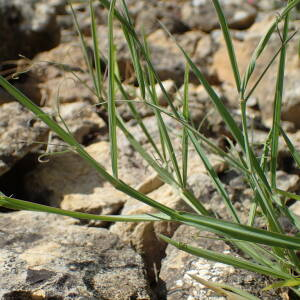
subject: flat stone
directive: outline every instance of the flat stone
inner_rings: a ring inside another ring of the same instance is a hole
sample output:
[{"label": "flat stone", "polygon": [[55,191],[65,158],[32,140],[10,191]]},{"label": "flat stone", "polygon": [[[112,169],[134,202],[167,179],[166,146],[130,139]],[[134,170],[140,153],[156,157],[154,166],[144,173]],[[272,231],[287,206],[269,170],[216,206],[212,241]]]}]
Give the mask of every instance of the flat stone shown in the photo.
[{"label": "flat stone", "polygon": [[8,214],[1,214],[0,222],[1,226],[0,237],[0,264],[1,268],[0,289],[0,298],[4,300],[29,299],[74,299],[87,300],[104,299],[117,300],[121,299],[128,300],[132,299],[147,300],[152,299],[149,290],[141,257],[130,248],[122,243],[117,236],[105,229],[97,228],[88,228],[69,224],[65,217],[43,213],[31,212],[15,212]]}]

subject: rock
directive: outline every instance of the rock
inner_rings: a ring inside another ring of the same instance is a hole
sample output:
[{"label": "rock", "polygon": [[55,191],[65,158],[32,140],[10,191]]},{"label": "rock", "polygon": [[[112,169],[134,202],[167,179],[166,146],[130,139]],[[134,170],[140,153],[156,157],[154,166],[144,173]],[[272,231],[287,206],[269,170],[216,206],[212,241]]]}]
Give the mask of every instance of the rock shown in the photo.
[{"label": "rock", "polygon": [[[132,245],[137,252],[142,254],[144,259],[148,274],[151,280],[155,279],[156,274],[160,268],[160,262],[164,255],[164,251],[166,247],[166,244],[158,239],[158,234],[163,234],[171,237],[173,233],[179,224],[163,221],[158,222],[128,223],[117,223],[110,227],[110,231],[116,234],[125,242]],[[187,206],[177,193],[168,185],[164,184],[146,195],[151,198],[171,208],[178,210],[188,210]],[[125,204],[121,213],[122,215],[141,214],[145,213],[149,214],[157,212],[156,210],[134,199],[128,199]]]},{"label": "rock", "polygon": [[[126,195],[116,190],[107,182],[103,180],[96,170],[89,165],[75,153],[69,152],[59,156],[49,157],[49,162],[40,164],[29,173],[27,174],[24,184],[29,200],[35,202],[42,203],[71,210],[99,214],[116,214],[123,206],[127,198]],[[130,185],[134,186],[138,185],[143,178],[147,176],[147,172],[143,173],[139,164],[134,165],[128,157],[122,156],[119,162],[120,169],[119,174],[120,178]],[[109,171],[111,169],[109,151],[109,143],[103,141],[91,145],[86,148],[89,154],[93,157]],[[100,221],[98,225],[104,225]]]},{"label": "rock", "polygon": [[[176,86],[173,80],[166,80],[166,81],[162,81],[162,83],[164,87],[166,92],[171,99],[173,99],[173,96],[176,90]],[[168,104],[167,99],[166,101],[165,96],[161,89],[159,84],[157,84],[155,85],[155,89],[156,91],[158,104],[162,106],[167,106]]]},{"label": "rock", "polygon": [[87,72],[87,68],[82,51],[79,45],[72,42],[59,44],[59,46],[49,51],[41,53],[34,58],[32,70],[33,74],[40,79],[40,83],[38,85],[42,95],[42,104],[48,106],[53,107],[57,105],[58,99],[60,103],[65,103],[81,101],[87,101],[91,103],[98,103],[97,98],[90,89],[93,88],[93,83],[91,77]]},{"label": "rock", "polygon": [[[185,70],[185,58],[176,44],[163,29],[158,29],[150,34],[147,38],[150,50],[152,64],[158,75],[162,81],[169,80],[173,80],[178,87],[183,83]],[[196,48],[202,37],[204,38],[205,34],[198,31],[194,32],[187,32],[184,34],[175,36],[179,44],[183,46],[196,62],[198,66],[201,66],[202,71],[210,82],[216,82],[216,76],[211,70],[209,65],[210,61],[209,54],[213,53],[213,46],[210,39],[207,37],[203,40],[201,46],[206,47],[206,50],[195,52]],[[117,57],[120,74],[122,79],[128,79],[132,82],[134,82],[135,76],[129,51],[122,30],[116,27],[114,31],[114,38],[117,51]],[[99,38],[102,42],[99,46],[103,54],[107,57],[108,49],[107,30],[107,26],[99,26]],[[191,73],[191,81],[195,83],[199,83],[195,76]]]},{"label": "rock", "polygon": [[74,225],[70,225],[64,217],[44,213],[30,212],[15,212],[8,214],[2,214],[0,220],[1,227],[0,252],[0,262],[2,273],[0,280],[0,296],[2,300],[23,299],[85,299],[89,300],[98,299],[122,299],[126,300],[133,299],[152,299],[146,279],[142,260],[140,256],[119,240],[117,236],[105,229],[97,228],[85,228]]},{"label": "rock", "polygon": [[25,3],[19,0],[12,0],[10,1],[0,0],[0,12],[1,28],[0,39],[6,42],[1,44],[0,51],[1,61],[18,58],[19,54],[31,58],[39,52],[50,49],[58,45],[60,38],[60,31],[56,22],[55,9],[45,1],[40,1],[30,0]]},{"label": "rock", "polygon": [[136,30],[140,32],[144,32],[146,35],[151,33],[161,28],[160,22],[164,25],[171,34],[180,33],[184,33],[189,29],[187,25],[183,23],[180,19],[180,5],[170,2],[157,1],[154,5],[148,5],[144,3],[144,9],[139,12],[135,21],[135,26]]},{"label": "rock", "polygon": [[298,201],[297,201],[289,207],[289,210],[293,213],[297,215],[299,218],[300,216],[300,202]]},{"label": "rock", "polygon": [[300,186],[299,184],[300,184],[299,176],[295,174],[288,174],[285,172],[280,170],[276,172],[277,183],[277,187],[282,190],[289,192],[294,192],[298,190]]},{"label": "rock", "polygon": [[[83,143],[86,138],[91,134],[99,134],[104,133],[107,129],[105,122],[99,117],[95,111],[95,107],[91,106],[88,102],[76,102],[72,103],[66,103],[59,106],[61,116],[67,125],[69,130],[75,138],[79,143]],[[57,117],[57,121],[58,121],[62,127],[63,125]]]},{"label": "rock", "polygon": [[[219,23],[215,9],[211,1],[205,0],[201,0],[199,1],[191,1],[185,2],[182,6],[182,21],[187,24],[190,28],[194,29],[198,29],[206,32],[210,32],[215,29],[219,28]],[[253,7],[243,1],[238,1],[233,0],[229,1],[221,1],[221,4],[223,4],[223,10],[227,20],[229,27],[235,29],[246,29],[250,27],[253,23],[256,17],[257,12]]]},{"label": "rock", "polygon": [[[162,262],[162,267],[159,276],[160,284],[158,287],[158,292],[160,297],[170,300],[192,300],[201,299],[205,300],[212,299],[213,292],[200,284],[190,277],[189,274],[192,274],[209,281],[228,284],[237,288],[239,288],[259,297],[259,299],[281,300],[282,299],[278,291],[261,292],[263,288],[271,283],[269,279],[264,276],[252,273],[247,271],[236,269],[231,266],[216,262],[208,261],[199,257],[193,256],[170,245],[166,248],[166,257]],[[216,239],[215,235],[200,231],[192,227],[181,225],[173,235],[173,239],[182,243],[205,249],[211,250],[233,256],[238,256],[221,240]],[[222,297],[216,297],[219,299],[226,299]]]},{"label": "rock", "polygon": [[8,171],[18,161],[31,151],[37,150],[42,145],[37,143],[46,141],[49,130],[42,122],[37,120],[35,116],[17,102],[13,102],[9,103],[6,103],[0,106],[0,118],[1,122],[0,131],[0,175],[1,175]]},{"label": "rock", "polygon": [[[289,42],[287,53],[287,58],[285,72],[285,82],[282,107],[282,120],[291,122],[295,124],[296,128],[300,127],[299,115],[300,107],[298,102],[300,70],[299,65],[299,59],[297,53],[298,45],[297,36]],[[270,126],[270,120],[273,115],[273,108],[275,87],[278,65],[278,58],[267,72],[255,91],[252,96],[257,99],[262,116],[263,121],[265,126]],[[250,29],[243,42],[234,40],[234,44],[241,74],[245,72],[247,65],[250,61],[253,52],[264,33],[274,20],[274,18],[267,17],[260,22],[256,24]],[[217,73],[219,78],[223,82],[228,82],[234,85],[234,80],[224,43],[222,40],[219,50],[215,53],[213,66]],[[262,73],[272,57],[281,46],[280,38],[275,34],[271,39],[269,45],[265,50],[256,64],[256,68],[248,85],[250,89]],[[298,21],[293,24],[295,28],[299,27]],[[237,97],[233,97],[238,101]]]}]

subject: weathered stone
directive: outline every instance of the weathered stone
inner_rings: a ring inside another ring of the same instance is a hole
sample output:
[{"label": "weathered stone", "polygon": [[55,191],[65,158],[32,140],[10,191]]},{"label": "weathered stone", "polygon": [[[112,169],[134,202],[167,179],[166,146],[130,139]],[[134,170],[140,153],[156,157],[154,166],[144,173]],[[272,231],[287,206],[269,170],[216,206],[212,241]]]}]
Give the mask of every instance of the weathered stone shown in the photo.
[{"label": "weathered stone", "polygon": [[[127,198],[126,195],[116,190],[109,183],[102,179],[98,172],[89,165],[81,158],[77,154],[70,152],[59,156],[49,157],[49,162],[40,164],[28,174],[25,179],[25,186],[29,200],[36,202],[49,204],[54,206],[72,210],[100,214],[116,214],[122,207]],[[122,155],[119,162],[119,177],[132,186],[138,185],[147,173],[141,172],[140,166],[132,164],[130,160]],[[111,169],[109,151],[110,153],[109,143],[105,142],[100,142],[91,145],[86,148],[87,152],[108,170]]]},{"label": "weathered stone", "polygon": [[30,58],[39,52],[50,49],[58,45],[60,38],[60,31],[56,22],[55,9],[49,5],[47,1],[42,1],[30,0],[25,3],[19,0],[12,0],[10,1],[0,0],[0,14],[1,26],[0,40],[5,41],[5,43],[1,43],[0,52],[1,60],[16,59],[20,54]]},{"label": "weathered stone", "polygon": [[[182,9],[182,20],[191,28],[195,29],[199,29],[206,32],[209,32],[219,27],[219,23],[217,15],[214,7],[211,1],[202,0],[200,1],[189,1],[183,4]],[[256,10],[244,1],[233,1],[221,1],[221,4],[223,4],[223,10],[230,28],[241,29],[245,29],[250,27],[253,23],[255,19],[257,14]]]},{"label": "weathered stone", "polygon": [[135,24],[136,29],[140,32],[144,32],[145,34],[149,34],[162,27],[160,23],[164,25],[171,34],[180,33],[184,33],[189,29],[187,25],[183,23],[180,19],[180,6],[174,3],[170,2],[157,1],[154,5],[156,6],[150,6],[144,3],[144,9],[139,12],[137,16]]},{"label": "weathered stone", "polygon": [[[99,117],[95,111],[95,107],[91,106],[89,102],[76,102],[72,103],[68,103],[60,105],[59,108],[60,114],[63,119],[67,125],[69,130],[75,138],[79,143],[83,143],[85,137],[92,133],[103,133],[106,129],[106,125],[104,121]],[[63,125],[59,119],[57,120],[63,127]]]},{"label": "weathered stone", "polygon": [[[282,299],[277,291],[273,291],[263,292],[262,289],[270,283],[269,279],[263,276],[246,271],[237,269],[221,263],[209,261],[199,257],[193,256],[170,245],[166,249],[166,257],[162,262],[162,266],[159,278],[161,284],[157,292],[162,294],[160,296],[170,300],[181,300],[212,299],[213,292],[197,282],[189,276],[189,274],[198,276],[203,279],[215,282],[228,284],[235,287],[249,292],[257,296],[261,299],[280,300]],[[215,239],[216,236],[182,224],[173,235],[173,239],[182,243],[205,249],[210,250],[237,257],[237,254],[230,250],[230,247],[221,240]],[[225,299],[223,296],[216,299]]]},{"label": "weathered stone", "polygon": [[[297,53],[298,45],[297,36],[289,42],[287,50],[287,58],[285,72],[285,76],[282,109],[282,120],[288,121],[294,123],[297,129],[300,125],[298,116],[300,110],[298,101],[300,72],[299,65],[299,59]],[[269,69],[260,83],[257,87],[252,96],[257,99],[262,116],[262,120],[266,126],[270,126],[270,120],[273,115],[273,107],[278,66],[278,59],[277,59]],[[239,65],[240,72],[244,73],[254,51],[267,28],[272,24],[274,18],[268,17],[256,24],[250,29],[243,42],[234,40],[234,44]],[[255,70],[248,85],[250,89],[262,73],[276,52],[282,45],[280,38],[275,35],[271,37],[268,47],[264,51],[259,59],[256,63]],[[233,85],[235,84],[228,57],[224,41],[221,41],[219,50],[214,54],[214,66],[219,78],[223,82],[229,82]],[[294,22],[295,29],[299,27],[298,22]],[[238,97],[233,95],[234,100],[238,103]]]},{"label": "weathered stone", "polygon": [[293,192],[298,190],[300,186],[299,185],[300,183],[299,176],[295,174],[288,174],[285,172],[280,170],[276,172],[277,183],[277,187],[282,190],[289,192]]},{"label": "weathered stone", "polygon": [[[160,269],[160,262],[164,255],[164,251],[166,247],[166,244],[158,239],[158,234],[164,234],[170,237],[178,226],[178,224],[165,221],[160,221],[158,222],[128,223],[117,223],[110,227],[110,231],[116,234],[124,241],[132,245],[137,251],[143,255],[148,273],[151,279],[153,280],[158,269]],[[178,210],[187,210],[188,208],[184,201],[180,197],[177,192],[168,185],[165,184],[147,194],[151,198],[171,208]],[[124,206],[121,213],[122,215],[141,214],[145,213],[150,214],[158,211],[134,199],[128,199]]]},{"label": "weathered stone", "polygon": [[91,103],[98,103],[96,96],[91,92],[90,88],[94,86],[91,78],[87,71],[86,65],[82,51],[79,45],[72,42],[59,44],[59,46],[49,51],[41,53],[34,59],[32,71],[36,77],[40,78],[40,83],[38,84],[42,97],[42,105],[54,107],[59,103],[66,103],[80,101],[87,101]]},{"label": "weathered stone", "polygon": [[2,214],[0,220],[1,227],[0,238],[0,255],[1,276],[0,281],[0,296],[2,300],[23,299],[85,299],[89,300],[100,299],[122,299],[126,300],[133,299],[151,299],[141,257],[130,248],[122,243],[117,236],[105,229],[95,228],[85,228],[69,224],[64,217],[34,212],[15,212],[8,214]]},{"label": "weathered stone", "polygon": [[25,108],[15,101],[10,103],[6,103],[0,106],[0,118],[1,122],[0,131],[0,176],[6,172],[18,161],[31,151],[38,149],[42,145],[36,142],[45,142],[48,134],[49,130],[42,122],[37,120],[35,116]]},{"label": "weathered stone", "polygon": [[[172,100],[173,98],[173,96],[176,90],[176,86],[173,80],[167,80],[166,81],[162,81],[162,83],[167,94]],[[161,89],[159,84],[157,84],[155,85],[155,89],[156,91],[158,104],[162,106],[167,106],[168,104],[167,99],[166,99],[164,94]]]}]

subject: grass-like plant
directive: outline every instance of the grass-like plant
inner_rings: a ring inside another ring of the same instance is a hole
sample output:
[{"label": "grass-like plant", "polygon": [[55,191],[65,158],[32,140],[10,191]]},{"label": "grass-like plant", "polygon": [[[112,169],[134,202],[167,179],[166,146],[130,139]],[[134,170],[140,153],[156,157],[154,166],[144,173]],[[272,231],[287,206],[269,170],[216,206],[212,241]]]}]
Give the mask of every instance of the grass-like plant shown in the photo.
[{"label": "grass-like plant", "polygon": [[[186,52],[178,45],[186,61],[183,102],[182,109],[177,109],[164,87],[151,61],[151,53],[145,37],[140,39],[134,28],[125,1],[121,0],[116,9],[116,0],[98,0],[108,11],[108,27],[109,49],[106,59],[99,51],[93,0],[89,0],[91,19],[91,29],[93,41],[94,65],[88,55],[85,41],[80,32],[75,13],[73,15],[81,40],[86,60],[94,85],[92,92],[96,95],[100,103],[106,107],[108,116],[112,172],[108,171],[87,153],[69,132],[68,128],[61,126],[4,78],[0,76],[0,85],[45,123],[63,140],[117,189],[134,198],[156,209],[159,213],[127,216],[101,216],[59,209],[0,195],[0,205],[17,210],[29,210],[49,212],[82,219],[116,222],[170,221],[176,222],[214,233],[244,252],[246,259],[239,258],[183,244],[161,234],[161,239],[184,251],[204,258],[272,277],[279,280],[271,288],[289,286],[300,296],[300,261],[297,253],[300,249],[300,236],[287,235],[278,221],[278,216],[284,216],[300,230],[299,219],[284,205],[289,197],[299,200],[299,196],[277,188],[276,177],[278,150],[278,139],[281,134],[297,165],[300,166],[300,156],[282,128],[280,119],[282,103],[287,43],[294,36],[289,34],[289,14],[299,4],[300,0],[289,0],[284,8],[263,37],[255,50],[244,74],[240,74],[229,29],[219,0],[212,0],[216,11],[226,44],[228,55],[235,80],[236,90],[240,100],[241,127],[233,118],[230,112],[205,77]],[[117,127],[122,131],[132,146],[164,182],[176,189],[194,213],[175,210],[160,203],[141,193],[118,178],[118,152]],[[237,147],[240,155],[234,155],[232,151],[224,151],[194,128],[189,119],[189,105],[188,92],[189,72],[193,72],[205,89],[233,137],[232,147]],[[249,140],[249,127],[247,123],[247,101],[277,56],[279,61],[274,102],[274,116],[272,125],[261,158],[257,157],[253,147]],[[117,55],[114,43],[114,25],[116,21],[121,26],[131,55],[132,63],[140,90],[141,101],[153,109],[160,135],[160,146],[153,140],[139,113],[120,79],[117,64]],[[188,151],[192,146],[201,159],[224,202],[231,216],[231,221],[223,220],[210,213],[188,188],[187,181]],[[230,166],[242,173],[254,195],[247,224],[242,224],[239,215],[222,183],[212,166],[204,149],[207,149],[223,157]],[[150,152],[136,140],[118,113],[116,107],[116,91],[120,92],[128,105],[136,121],[145,135],[155,154],[163,163],[159,163]],[[249,86],[257,60],[265,49],[273,33],[277,31],[283,21],[282,38],[282,45],[253,86]],[[176,154],[173,143],[163,118],[164,113],[182,125],[182,153]],[[171,110],[167,110],[159,105],[155,85],[159,85]],[[108,69],[108,84],[104,84],[103,70],[101,70],[100,58],[107,61]],[[263,230],[255,227],[255,220],[258,214],[263,216],[267,229]],[[258,299],[250,295],[235,289],[231,292],[247,299]],[[223,286],[211,287],[221,292]]]}]

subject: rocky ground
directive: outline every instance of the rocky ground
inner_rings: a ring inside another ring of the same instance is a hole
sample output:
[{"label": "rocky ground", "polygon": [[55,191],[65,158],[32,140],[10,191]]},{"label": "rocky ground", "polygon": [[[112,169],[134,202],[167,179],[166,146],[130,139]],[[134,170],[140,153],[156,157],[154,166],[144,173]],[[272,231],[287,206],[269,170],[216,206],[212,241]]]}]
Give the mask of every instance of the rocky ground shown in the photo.
[{"label": "rocky ground", "polygon": [[[270,279],[191,256],[161,242],[156,235],[161,233],[186,243],[225,253],[238,254],[222,241],[214,239],[209,235],[202,237],[193,229],[167,222],[147,223],[129,223],[85,222],[68,218],[33,212],[13,212],[2,209],[0,220],[0,298],[5,300],[76,299],[135,300],[223,299],[190,279],[189,274],[197,274],[205,279],[228,283],[246,290],[263,299],[292,299],[286,291],[260,292]],[[96,105],[97,100],[91,91],[92,81],[88,74],[70,12],[65,0],[40,1],[32,0],[25,4],[18,0],[0,1],[0,39],[5,42],[0,47],[0,72],[32,100],[53,115],[59,98],[61,114],[73,134],[92,156],[108,169],[110,168],[106,113]],[[64,145],[48,128],[0,88],[0,190],[6,194],[22,199],[66,209],[97,214],[124,214],[153,213],[152,209],[115,190],[73,152],[38,159],[45,151],[45,143],[49,142],[49,149],[59,151]],[[127,0],[137,30],[145,29],[151,50],[154,65],[167,90],[176,105],[180,105],[185,62],[179,50],[157,22],[161,21],[191,56],[235,116],[239,118],[238,103],[224,42],[210,0],[156,0],[146,1]],[[274,19],[282,1],[228,0],[222,2],[234,40],[240,69],[242,73],[255,47],[268,26]],[[175,209],[186,210],[186,204],[171,187],[163,183],[133,150],[122,133],[118,132],[120,156],[120,178],[143,193]],[[282,117],[284,127],[297,148],[300,148],[300,65],[298,53],[299,34],[290,42],[286,71],[286,84]],[[272,116],[273,92],[277,66],[273,65],[249,102],[249,118],[253,126],[253,142],[261,147],[266,137]],[[226,128],[216,113],[202,86],[191,76],[189,91],[191,118],[196,126],[205,118],[201,131],[223,145]],[[226,209],[197,155],[191,150],[188,183],[197,198],[209,209],[217,210],[226,219]],[[210,154],[211,161],[242,216],[246,217],[252,195],[239,174],[229,169],[220,158]],[[300,192],[299,173],[281,140],[280,147],[278,181],[282,188],[291,192]],[[120,28],[116,27],[115,33],[120,73],[134,99],[138,98],[129,52]],[[106,19],[108,14],[95,2],[101,52],[106,53],[108,45]],[[91,46],[90,18],[86,4],[76,3],[74,7],[87,42]],[[120,102],[118,110],[139,142],[148,147],[146,139],[136,125],[126,104]],[[258,62],[256,78],[281,44],[279,36],[274,35],[265,53]],[[137,107],[154,139],[159,139],[152,110],[137,102]],[[180,139],[176,133],[178,125],[174,120],[165,118],[176,149],[180,148]],[[299,16],[294,14],[293,30],[300,28]],[[157,91],[160,104],[166,106],[163,98]],[[17,78],[11,78],[12,72],[22,72]],[[293,211],[300,214],[300,208],[294,204]]]}]

